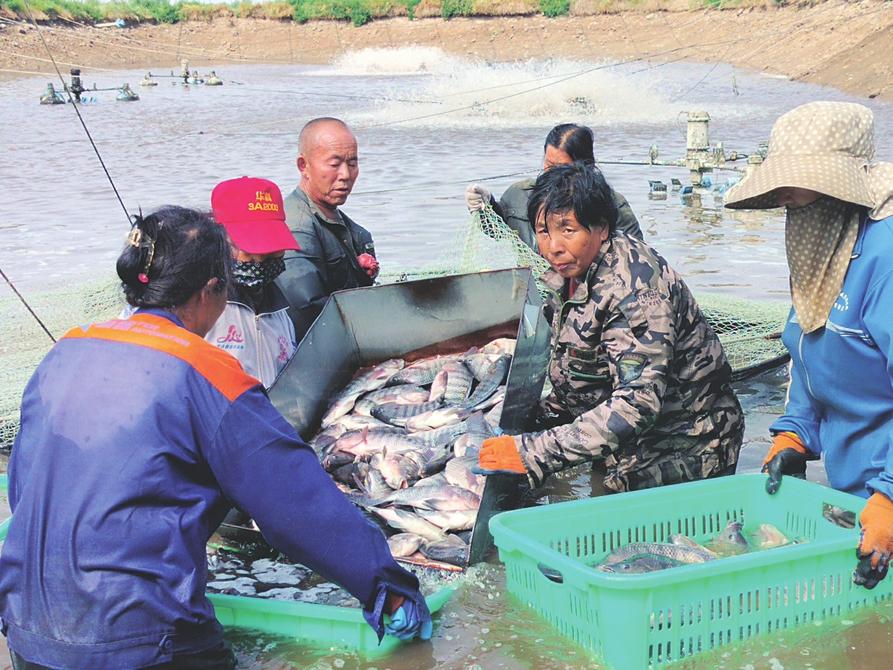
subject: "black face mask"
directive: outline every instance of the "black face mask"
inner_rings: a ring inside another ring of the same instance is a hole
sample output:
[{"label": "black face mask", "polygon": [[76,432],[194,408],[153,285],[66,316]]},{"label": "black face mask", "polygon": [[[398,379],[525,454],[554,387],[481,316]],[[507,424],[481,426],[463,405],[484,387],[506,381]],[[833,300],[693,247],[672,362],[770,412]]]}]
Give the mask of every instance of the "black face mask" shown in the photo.
[{"label": "black face mask", "polygon": [[285,270],[284,258],[269,258],[261,262],[253,261],[233,261],[232,278],[235,283],[242,286],[253,288],[269,285]]}]

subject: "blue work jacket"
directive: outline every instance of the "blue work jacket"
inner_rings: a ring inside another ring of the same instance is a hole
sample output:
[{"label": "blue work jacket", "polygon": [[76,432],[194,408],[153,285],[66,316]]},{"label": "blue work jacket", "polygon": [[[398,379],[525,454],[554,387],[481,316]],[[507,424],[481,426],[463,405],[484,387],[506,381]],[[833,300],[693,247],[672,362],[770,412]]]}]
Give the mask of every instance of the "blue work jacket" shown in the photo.
[{"label": "blue work jacket", "polygon": [[893,500],[893,335],[893,216],[879,221],[863,220],[841,291],[823,328],[804,335],[792,310],[782,338],[792,358],[790,389],[784,415],[770,426],[772,433],[787,431],[796,433],[811,452],[823,455],[829,482],[834,488],[866,498],[877,490]]},{"label": "blue work jacket", "polygon": [[386,589],[415,598],[419,582],[394,562],[383,534],[353,507],[324,472],[314,454],[270,403],[258,381],[244,373],[234,358],[190,332],[170,313],[143,310],[128,318],[71,330],[40,364],[23,394],[20,428],[9,464],[9,499],[14,515],[0,558],[0,615],[9,646],[29,661],[54,668],[138,668],[168,662],[175,656],[204,650],[219,643],[223,633],[205,593],[207,574],[205,544],[233,504],[254,517],[268,541],[291,557],[342,585],[363,603],[370,623],[378,628]]}]

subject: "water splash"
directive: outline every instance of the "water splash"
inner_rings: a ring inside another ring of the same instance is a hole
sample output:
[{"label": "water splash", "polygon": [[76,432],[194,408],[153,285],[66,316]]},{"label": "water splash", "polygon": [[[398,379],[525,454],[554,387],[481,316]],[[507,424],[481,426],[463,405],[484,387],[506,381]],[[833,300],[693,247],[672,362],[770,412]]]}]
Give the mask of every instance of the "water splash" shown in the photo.
[{"label": "water splash", "polygon": [[[596,63],[561,59],[498,63],[447,55],[439,49],[409,47],[398,49],[369,49],[344,55],[335,65],[335,70],[342,74],[394,73],[398,70],[405,73],[426,74],[412,85],[412,98],[441,102],[437,107],[394,101],[376,109],[357,113],[352,120],[357,124],[374,125],[397,123],[405,127],[433,126],[459,128],[544,126],[567,120],[596,125],[629,124],[661,124],[673,121],[679,110],[668,97],[652,87],[651,82],[626,66],[615,67],[609,62]],[[407,82],[403,81],[402,95],[407,95]]]},{"label": "water splash", "polygon": [[368,75],[386,75],[393,76],[406,75],[447,74],[459,67],[463,67],[469,60],[454,56],[439,48],[415,45],[394,48],[367,48],[355,51],[349,51],[336,58],[332,63],[333,70],[327,74],[347,76]]}]

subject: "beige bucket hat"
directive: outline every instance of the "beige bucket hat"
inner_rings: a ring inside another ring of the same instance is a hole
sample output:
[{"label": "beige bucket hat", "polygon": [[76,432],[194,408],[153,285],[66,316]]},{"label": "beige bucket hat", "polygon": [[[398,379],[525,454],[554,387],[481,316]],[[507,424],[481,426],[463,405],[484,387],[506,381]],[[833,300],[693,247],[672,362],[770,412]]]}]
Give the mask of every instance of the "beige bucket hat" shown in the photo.
[{"label": "beige bucket hat", "polygon": [[784,187],[796,187],[812,190],[845,202],[858,204],[873,210],[884,203],[891,184],[877,184],[879,174],[871,174],[875,150],[873,113],[865,106],[854,103],[821,101],[804,104],[780,116],[772,127],[766,160],[726,193],[725,206],[736,209],[761,209],[779,207],[773,190]]}]

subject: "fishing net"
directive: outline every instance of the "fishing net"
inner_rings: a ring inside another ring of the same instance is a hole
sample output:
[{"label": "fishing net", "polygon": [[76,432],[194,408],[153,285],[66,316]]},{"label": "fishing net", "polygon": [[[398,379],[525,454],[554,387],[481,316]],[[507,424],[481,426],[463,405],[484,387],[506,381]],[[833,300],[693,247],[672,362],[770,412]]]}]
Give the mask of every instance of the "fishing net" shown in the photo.
[{"label": "fishing net", "polygon": [[[696,296],[704,313],[723,343],[736,377],[742,377],[783,361],[786,353],[779,336],[787,315],[787,304],[766,301],[752,301],[699,291]],[[516,267],[530,267],[537,277],[549,268],[547,262],[523,242],[489,207],[484,213],[472,215],[460,234],[455,246],[459,253],[439,264],[380,276],[383,283]],[[23,390],[35,368],[52,344],[35,320],[12,293],[0,299],[0,448],[9,448],[18,428],[20,403]],[[74,326],[110,318],[119,314],[124,304],[118,282],[110,278],[100,282],[48,292],[28,294],[28,302],[57,338]],[[545,296],[548,290],[540,285],[541,293]]]},{"label": "fishing net", "polygon": [[[11,292],[0,298],[0,448],[9,448],[18,429],[20,404],[23,390],[37,365],[50,349],[52,342],[33,317]],[[116,316],[124,305],[119,287],[121,283],[109,280],[59,290],[27,294],[28,302],[54,336],[59,338],[71,327]]]},{"label": "fishing net", "polygon": [[[717,333],[723,344],[735,378],[742,378],[786,361],[787,352],[780,338],[789,309],[788,304],[772,301],[755,301],[696,290],[696,298],[708,321]],[[537,278],[549,268],[548,262],[532,249],[488,206],[483,212],[476,212],[471,215],[467,226],[461,231],[455,248],[462,250],[455,257],[434,265],[379,277],[382,282],[397,281],[516,267],[530,267]],[[544,299],[548,294],[548,289],[537,282]]]}]

